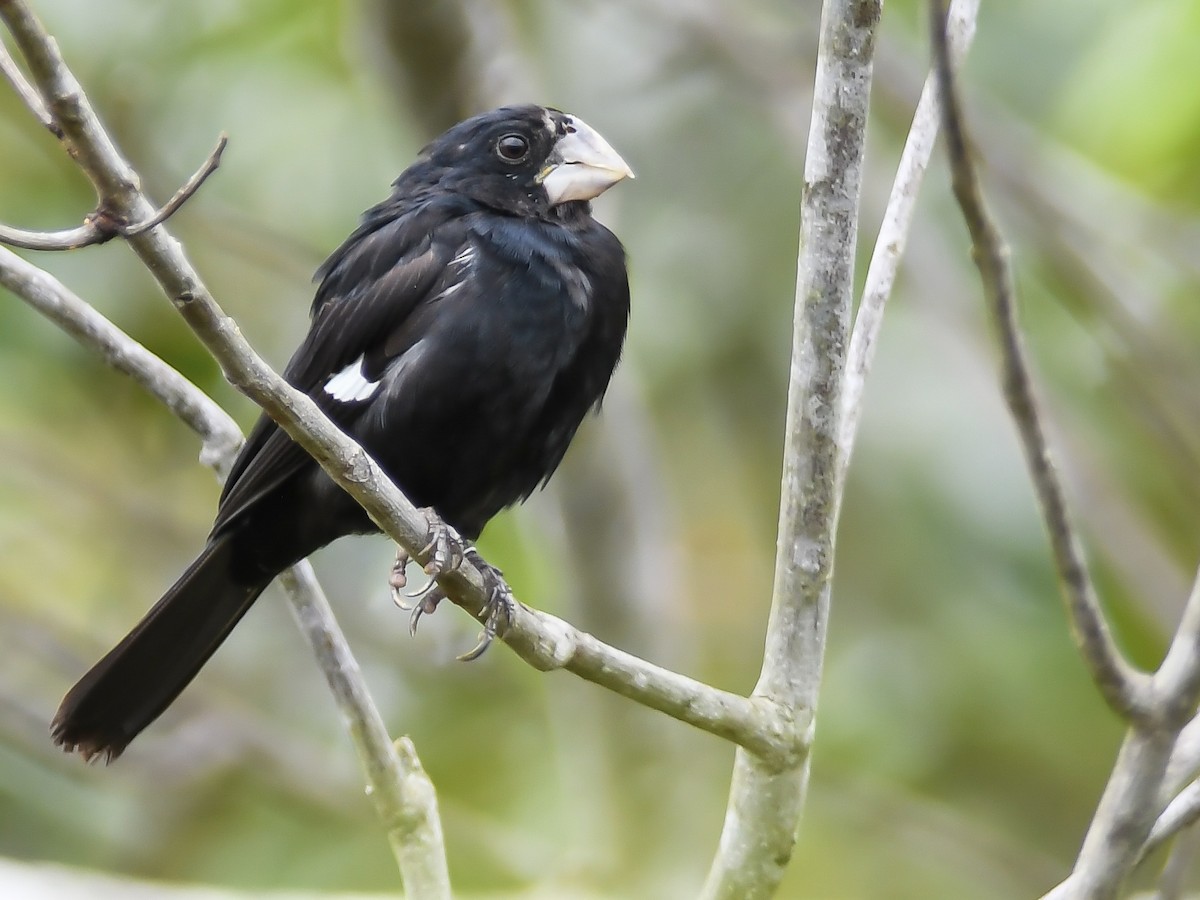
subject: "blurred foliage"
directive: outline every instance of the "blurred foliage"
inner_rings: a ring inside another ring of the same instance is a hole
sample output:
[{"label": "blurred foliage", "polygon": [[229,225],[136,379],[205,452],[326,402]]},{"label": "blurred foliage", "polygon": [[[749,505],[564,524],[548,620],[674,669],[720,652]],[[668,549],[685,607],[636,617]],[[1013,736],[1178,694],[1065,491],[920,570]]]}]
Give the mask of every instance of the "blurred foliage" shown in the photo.
[{"label": "blurred foliage", "polygon": [[[635,305],[628,351],[603,417],[586,427],[551,489],[491,526],[481,545],[526,601],[561,613],[608,640],[732,690],[749,691],[757,672],[771,576],[802,161],[818,4],[694,0],[462,3],[459,18],[416,17],[422,27],[468,29],[413,41],[401,2],[39,0],[36,6],[154,196],[166,198],[226,130],[232,139],[220,171],[171,223],[223,305],[267,358],[282,364],[305,330],[310,274],[451,110],[432,61],[415,46],[465,47],[446,70],[474,72],[473,101],[531,99],[570,109],[601,129],[639,174],[597,204],[629,248]],[[1090,685],[1069,638],[1030,488],[999,395],[979,291],[939,158],[929,180],[879,348],[842,518],[832,623],[809,808],[782,897],[1003,898],[1039,894],[1066,873],[1109,770],[1121,730]],[[139,616],[200,546],[218,493],[191,433],[132,386],[5,293],[0,313],[0,852],[148,877],[259,889],[396,890],[398,879],[334,709],[278,594],[268,594],[180,702],[112,768],[85,767],[50,748],[45,725],[67,686]],[[1173,627],[1200,547],[1200,314],[1195,303],[1200,272],[1200,2],[987,2],[966,74],[971,121],[1016,258],[1024,314],[1063,471],[1123,645],[1140,664],[1155,664]],[[448,608],[411,640],[386,594],[387,541],[347,540],[318,555],[319,570],[393,731],[411,735],[439,790],[455,887],[460,893],[588,890],[615,897],[689,897],[703,878],[720,829],[732,748],[564,675],[538,675],[500,648],[471,666],[452,659],[474,639],[474,625]],[[250,423],[255,411],[233,392],[124,247],[113,245],[35,259]],[[0,91],[0,219],[26,227],[64,228],[90,209],[91,193],[63,154],[7,91]],[[884,14],[860,247],[864,266],[925,67],[923,5],[896,0]]]}]

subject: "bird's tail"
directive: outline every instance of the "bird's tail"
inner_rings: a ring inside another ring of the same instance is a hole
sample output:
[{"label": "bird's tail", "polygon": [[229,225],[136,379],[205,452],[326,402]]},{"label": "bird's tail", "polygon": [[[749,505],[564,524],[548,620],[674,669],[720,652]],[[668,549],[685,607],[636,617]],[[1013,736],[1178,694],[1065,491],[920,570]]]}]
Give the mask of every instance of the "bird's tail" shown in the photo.
[{"label": "bird's tail", "polygon": [[130,741],[162,713],[195,676],[264,589],[267,584],[240,584],[232,577],[232,539],[226,536],[215,538],[129,634],[86,673],[66,695],[51,725],[54,742],[68,751],[76,750],[89,760],[101,754],[110,761],[120,755]]}]

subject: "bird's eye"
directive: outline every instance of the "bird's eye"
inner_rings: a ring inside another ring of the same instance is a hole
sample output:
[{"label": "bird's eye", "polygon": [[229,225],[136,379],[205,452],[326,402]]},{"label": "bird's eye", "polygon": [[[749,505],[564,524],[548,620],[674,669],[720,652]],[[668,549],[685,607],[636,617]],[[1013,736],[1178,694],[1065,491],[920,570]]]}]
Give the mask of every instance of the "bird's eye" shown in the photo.
[{"label": "bird's eye", "polygon": [[529,142],[524,136],[514,133],[503,135],[497,142],[496,151],[500,158],[507,162],[516,163],[523,161],[529,153]]}]

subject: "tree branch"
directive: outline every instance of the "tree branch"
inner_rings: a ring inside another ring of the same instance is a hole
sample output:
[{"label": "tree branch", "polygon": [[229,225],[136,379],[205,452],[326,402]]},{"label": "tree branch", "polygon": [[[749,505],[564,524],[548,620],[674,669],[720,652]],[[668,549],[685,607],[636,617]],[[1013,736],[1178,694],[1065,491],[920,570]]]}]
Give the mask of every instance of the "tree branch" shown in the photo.
[{"label": "tree branch", "polygon": [[422,766],[410,738],[403,736],[393,743],[370,694],[365,679],[310,564],[304,562],[281,573],[279,580],[291,599],[292,614],[308,640],[338,706],[366,776],[368,794],[385,829],[390,846],[399,865],[406,894],[414,899],[448,900],[452,895],[435,787]]},{"label": "tree branch", "polygon": [[1200,820],[1200,780],[1188,785],[1169,803],[1155,822],[1140,851],[1135,862],[1139,863],[1173,838],[1181,831]]},{"label": "tree branch", "polygon": [[72,228],[53,232],[29,231],[0,223],[0,244],[35,251],[62,251],[78,249],[103,242],[111,238],[112,234],[101,238],[96,228],[90,221],[85,221],[82,225]]},{"label": "tree branch", "polygon": [[[208,158],[170,199],[145,220],[132,224],[118,219],[101,206],[86,216],[82,225],[57,232],[32,232],[0,223],[0,243],[26,250],[54,251],[75,250],[111,240],[119,235],[123,238],[131,238],[167,221],[193,196],[221,163],[221,155],[230,139],[222,134]],[[41,98],[30,84],[4,45],[0,42],[0,70],[29,110],[56,137],[64,140],[65,134],[49,113]]]},{"label": "tree branch", "polygon": [[0,247],[0,284],[19,297],[86,348],[95,352],[109,365],[132,379],[163,404],[202,439],[201,462],[215,469],[223,479],[242,443],[243,435],[235,421],[202,391],[166,363],[130,337],[51,275],[4,248]]},{"label": "tree branch", "polygon": [[1085,561],[1083,548],[1068,512],[1064,492],[1049,452],[1022,336],[1017,321],[1016,304],[1007,247],[986,206],[965,131],[946,37],[944,0],[935,0],[932,6],[932,43],[942,105],[943,120],[955,194],[972,238],[972,252],[999,339],[1004,396],[1018,431],[1047,531],[1076,641],[1094,681],[1109,705],[1124,718],[1138,716],[1148,707],[1150,688],[1148,676],[1134,669],[1122,656],[1112,636]]},{"label": "tree branch", "polygon": [[1178,733],[1193,715],[1200,700],[1200,571],[1198,571],[1192,585],[1178,628],[1162,663],[1153,676],[1153,697],[1156,714],[1168,720]]},{"label": "tree branch", "polygon": [[875,32],[881,12],[881,0],[827,0],[823,9],[809,144],[805,164],[793,338],[775,576],[763,667],[753,695],[774,706],[795,731],[794,753],[781,766],[744,751],[737,753],[723,834],[702,895],[706,898],[755,898],[773,895],[792,851],[807,789],[810,744],[814,728],[828,618],[836,525],[843,480],[845,447],[841,444],[844,376],[852,298],[857,222]]},{"label": "tree branch", "polygon": [[1159,875],[1153,900],[1183,900],[1190,894],[1187,890],[1197,851],[1200,851],[1200,832],[1191,828],[1185,828],[1178,832],[1166,861]]},{"label": "tree branch", "polygon": [[1165,807],[1174,795],[1190,782],[1200,776],[1200,717],[1193,717],[1178,735],[1164,778],[1163,792],[1160,796],[1158,806]]},{"label": "tree branch", "polygon": [[0,72],[9,83],[14,91],[42,125],[59,139],[63,137],[62,132],[51,116],[40,96],[29,83],[15,62],[4,44],[0,41]]},{"label": "tree branch", "polygon": [[972,237],[973,253],[1000,342],[1005,399],[1018,429],[1048,533],[1077,641],[1093,679],[1108,704],[1131,723],[1070,877],[1046,896],[1058,898],[1114,898],[1138,859],[1157,815],[1171,762],[1175,778],[1184,762],[1179,755],[1180,736],[1200,701],[1200,574],[1188,600],[1179,629],[1159,670],[1151,677],[1131,666],[1118,651],[1101,610],[1047,445],[1017,319],[1012,276],[1005,244],[987,209],[966,135],[948,53],[943,0],[932,6],[931,28],[933,51],[943,99],[943,112],[955,194]]},{"label": "tree branch", "polygon": [[180,209],[189,198],[194,195],[211,174],[218,168],[222,154],[228,142],[228,136],[222,133],[213,149],[197,171],[184,183],[169,201],[160,208],[148,219],[119,229],[119,233],[126,238],[136,236],[164,222]]},{"label": "tree branch", "polygon": [[[398,753],[309,562],[303,562],[282,574],[280,580],[293,612],[337,701],[366,776],[367,790],[386,829],[405,884],[412,896],[437,898],[450,896],[448,871],[434,791],[410,743]],[[230,416],[190,381],[121,330],[49,274],[0,247],[0,283],[110,365],[129,376],[192,429],[203,441],[201,461],[215,470],[222,481],[242,443],[243,434]]]},{"label": "tree branch", "polygon": [[[865,285],[855,320],[847,357],[845,390],[842,398],[843,414],[841,443],[844,449],[843,468],[848,467],[862,410],[862,397],[883,319],[884,308],[892,293],[909,234],[919,192],[936,141],[941,115],[936,74],[931,72],[925,82],[902,153],[866,276]],[[973,40],[980,0],[952,0],[947,25],[951,54],[956,66],[964,59]]]}]

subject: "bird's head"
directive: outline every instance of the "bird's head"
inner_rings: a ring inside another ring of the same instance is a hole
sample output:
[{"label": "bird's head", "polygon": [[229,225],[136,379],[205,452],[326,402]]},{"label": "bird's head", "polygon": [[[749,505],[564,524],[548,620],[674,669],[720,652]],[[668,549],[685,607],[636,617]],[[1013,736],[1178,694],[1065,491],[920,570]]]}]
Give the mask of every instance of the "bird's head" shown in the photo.
[{"label": "bird's head", "polygon": [[590,201],[621,180],[633,177],[633,172],[601,135],[579,118],[555,109],[529,105],[502,108],[462,121],[423,148],[420,161],[396,183],[398,188],[411,177],[466,195],[489,206],[523,214],[538,214],[572,201]]}]

